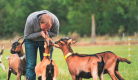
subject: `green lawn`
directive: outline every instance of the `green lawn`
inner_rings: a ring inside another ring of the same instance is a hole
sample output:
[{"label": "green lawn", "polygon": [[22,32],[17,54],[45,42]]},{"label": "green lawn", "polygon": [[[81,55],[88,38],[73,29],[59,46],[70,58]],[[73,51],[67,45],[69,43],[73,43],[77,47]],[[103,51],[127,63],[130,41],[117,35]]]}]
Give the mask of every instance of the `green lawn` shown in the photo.
[{"label": "green lawn", "polygon": [[[125,80],[138,80],[138,45],[131,45],[130,57],[130,61],[132,62],[131,64],[127,64],[127,63],[120,62],[119,67],[119,69],[120,73]],[[121,57],[123,57],[129,59],[128,54],[128,46],[126,45],[117,45],[113,46],[83,46],[85,47],[80,46],[80,47],[78,46],[72,47],[74,52],[77,53],[75,52],[82,54],[91,54],[107,51],[111,51],[115,53],[117,55]],[[67,65],[64,59],[63,58],[63,54],[61,50],[57,48],[54,48],[53,56],[53,60],[54,60],[58,68],[59,73],[57,79],[58,80],[72,80],[72,79],[69,73]],[[7,61],[5,57],[10,56],[10,50],[5,48],[4,53],[2,59],[3,63],[6,67],[7,69],[8,67],[8,59]],[[0,80],[6,80],[7,76],[7,72],[4,72],[2,68],[0,66]],[[110,76],[107,74],[104,75],[104,80],[111,80]],[[12,74],[10,80],[16,80],[16,76]],[[37,61],[40,62],[39,55]],[[24,79],[23,75],[22,78],[23,79]],[[87,79],[82,79],[85,80]]]}]

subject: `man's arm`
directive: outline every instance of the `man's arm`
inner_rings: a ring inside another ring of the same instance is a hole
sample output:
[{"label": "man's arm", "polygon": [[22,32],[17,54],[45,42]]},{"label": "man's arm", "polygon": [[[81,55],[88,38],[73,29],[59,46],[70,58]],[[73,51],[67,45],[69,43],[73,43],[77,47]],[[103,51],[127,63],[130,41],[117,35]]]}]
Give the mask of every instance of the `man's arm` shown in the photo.
[{"label": "man's arm", "polygon": [[26,22],[24,33],[25,38],[28,39],[35,39],[41,36],[40,32],[38,32],[34,33],[34,29],[33,25],[29,22]]}]

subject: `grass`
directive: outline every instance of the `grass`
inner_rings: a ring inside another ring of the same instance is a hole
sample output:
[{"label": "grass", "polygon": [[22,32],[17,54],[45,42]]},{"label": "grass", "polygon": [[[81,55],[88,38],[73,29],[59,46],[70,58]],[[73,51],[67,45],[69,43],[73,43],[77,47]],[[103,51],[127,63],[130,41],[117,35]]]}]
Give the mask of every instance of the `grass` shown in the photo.
[{"label": "grass", "polygon": [[[129,59],[128,54],[128,46],[126,45],[115,45],[111,46],[76,46],[72,47],[74,52],[77,52],[83,54],[92,54],[101,52],[106,51],[111,51],[115,53],[117,55],[121,57],[123,57]],[[138,76],[137,78],[138,72],[138,45],[131,45],[130,57],[130,61],[132,62],[131,64],[127,64],[127,63],[120,62],[119,67],[119,69],[120,73],[125,80],[138,80]],[[53,56],[53,60],[54,60],[58,68],[59,73],[57,79],[58,80],[72,80],[72,79],[68,70],[67,64],[65,60],[62,58],[64,57],[62,51],[60,49],[56,48],[54,48]],[[10,56],[10,49],[6,49],[5,47],[4,53],[2,59],[3,63],[6,67],[7,69],[8,67],[8,60],[4,57]],[[0,80],[6,80],[7,76],[7,72],[4,72],[2,68],[0,66]],[[104,75],[104,80],[111,80],[110,76],[107,74]],[[16,80],[16,77],[13,73],[10,78],[10,80]],[[38,55],[37,59],[37,63],[40,62],[39,55]],[[22,78],[23,79],[24,79],[23,75]],[[86,80],[88,79],[84,79],[82,80]]]}]

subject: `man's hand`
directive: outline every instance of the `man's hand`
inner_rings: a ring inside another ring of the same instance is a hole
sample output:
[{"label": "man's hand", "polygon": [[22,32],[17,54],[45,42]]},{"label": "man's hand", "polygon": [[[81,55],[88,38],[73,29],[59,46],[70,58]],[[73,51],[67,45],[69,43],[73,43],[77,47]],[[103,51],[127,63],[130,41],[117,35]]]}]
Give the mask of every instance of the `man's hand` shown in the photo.
[{"label": "man's hand", "polygon": [[45,38],[45,33],[46,32],[42,31],[40,33],[43,38]]}]

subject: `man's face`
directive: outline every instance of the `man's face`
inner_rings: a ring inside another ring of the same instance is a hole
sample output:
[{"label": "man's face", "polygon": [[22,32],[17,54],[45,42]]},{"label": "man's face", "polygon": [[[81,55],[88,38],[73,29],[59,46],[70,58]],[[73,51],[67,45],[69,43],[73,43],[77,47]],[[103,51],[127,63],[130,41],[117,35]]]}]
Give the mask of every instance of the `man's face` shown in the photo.
[{"label": "man's face", "polygon": [[42,30],[46,31],[50,29],[51,28],[51,24],[50,26],[46,26],[45,23],[41,23],[40,26]]}]

